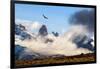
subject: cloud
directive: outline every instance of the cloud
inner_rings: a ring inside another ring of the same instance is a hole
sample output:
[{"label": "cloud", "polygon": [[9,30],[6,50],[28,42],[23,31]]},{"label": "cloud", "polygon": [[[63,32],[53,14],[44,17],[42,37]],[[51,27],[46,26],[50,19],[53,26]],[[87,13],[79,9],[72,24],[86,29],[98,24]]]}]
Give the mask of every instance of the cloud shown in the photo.
[{"label": "cloud", "polygon": [[70,17],[69,21],[74,25],[81,25],[79,24],[86,26],[87,26],[88,31],[90,32],[94,32],[94,28],[95,20],[95,13],[94,9],[90,9],[92,10],[83,10],[76,12]]},{"label": "cloud", "polygon": [[31,49],[35,52],[45,55],[54,55],[59,54],[67,56],[78,55],[82,53],[87,54],[85,53],[89,53],[93,52],[91,51],[86,48],[78,48],[78,46],[72,41],[76,38],[75,37],[82,35],[84,36],[86,32],[85,27],[84,27],[80,25],[78,26],[74,26],[69,29],[69,31],[67,31],[64,35],[54,38],[54,36],[50,36],[50,38],[53,37],[54,42],[52,43],[44,43],[45,38],[39,38],[37,37],[38,40],[37,41],[33,39],[31,40],[19,41],[16,43],[20,45]]},{"label": "cloud", "polygon": [[38,22],[36,21],[32,23],[31,28],[32,29],[39,29],[42,25]]},{"label": "cloud", "polygon": [[26,27],[27,30],[29,31],[36,30],[40,28],[42,24],[41,24],[37,21],[32,21],[20,19],[16,19],[15,22],[17,24],[21,24]]}]

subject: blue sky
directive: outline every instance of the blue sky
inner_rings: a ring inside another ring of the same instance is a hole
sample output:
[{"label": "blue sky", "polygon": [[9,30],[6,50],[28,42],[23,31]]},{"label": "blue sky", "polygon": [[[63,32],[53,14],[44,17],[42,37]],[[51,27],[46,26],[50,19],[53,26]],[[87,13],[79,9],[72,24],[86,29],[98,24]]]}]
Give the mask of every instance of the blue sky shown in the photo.
[{"label": "blue sky", "polygon": [[[61,34],[67,30],[70,26],[69,20],[68,22],[70,16],[76,12],[84,9],[88,9],[87,10],[91,8],[83,8],[73,7],[69,7],[55,6],[50,6],[40,5],[36,5],[22,4],[16,4],[15,7],[15,19],[19,19],[33,21],[33,22],[36,21],[47,26],[49,33],[53,32],[51,31],[57,32]],[[48,19],[44,19],[42,15],[43,15],[43,14],[48,17]]]}]

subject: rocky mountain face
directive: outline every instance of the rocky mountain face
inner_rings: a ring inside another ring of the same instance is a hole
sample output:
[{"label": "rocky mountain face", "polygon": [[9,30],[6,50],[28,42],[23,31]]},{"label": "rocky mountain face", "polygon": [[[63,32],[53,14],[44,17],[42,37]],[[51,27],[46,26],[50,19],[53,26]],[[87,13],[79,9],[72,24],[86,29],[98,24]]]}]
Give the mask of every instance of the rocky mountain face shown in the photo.
[{"label": "rocky mountain face", "polygon": [[48,55],[44,55],[34,52],[32,52],[34,51],[28,48],[24,47],[23,47],[19,45],[15,45],[15,59],[18,60],[32,60],[39,59],[50,58],[63,57],[65,56],[60,54],[54,55],[50,55],[52,56]]},{"label": "rocky mountain face", "polygon": [[44,25],[42,25],[42,26],[39,30],[38,34],[42,36],[47,36],[48,34],[47,27]]},{"label": "rocky mountain face", "polygon": [[39,54],[34,52],[30,49],[25,47],[23,47],[19,45],[15,45],[15,59],[18,60],[27,60],[38,59],[42,57],[44,56],[39,55]]},{"label": "rocky mountain face", "polygon": [[59,33],[58,32],[54,33],[56,32],[52,32],[53,35],[57,37],[59,36]]},{"label": "rocky mountain face", "polygon": [[[30,49],[22,46],[20,44],[16,44],[15,47],[15,56],[16,60],[24,60],[39,59],[45,58],[56,57],[63,57],[64,55],[59,54],[50,56],[44,55],[37,53]],[[38,36],[33,34],[28,33],[28,30],[25,28],[26,27],[20,24],[15,24],[15,35],[20,36],[20,37],[21,38],[17,37],[18,39],[23,41],[28,39],[29,40],[34,38],[34,40],[37,40],[38,38]],[[94,50],[93,46],[91,45],[92,39],[91,39],[86,36],[78,36],[74,38],[73,41],[77,46],[78,48],[83,47],[81,48],[86,48],[92,51]],[[44,43],[48,43],[48,42],[52,43],[54,40],[49,38],[45,38],[43,37],[48,36],[48,31],[46,26],[44,25],[42,25],[38,32],[38,34],[40,37],[41,35],[44,41]],[[59,35],[59,34],[57,31],[56,33],[54,32],[51,33],[56,37],[60,36]]]},{"label": "rocky mountain face", "polygon": [[[16,44],[15,47],[15,56],[16,60],[28,60],[35,59],[39,59],[47,57],[49,57],[38,53],[36,53],[32,50],[26,47],[19,45],[21,44]],[[22,41],[29,39],[27,40],[32,39],[33,39],[34,36],[34,40],[38,39],[38,36],[33,34],[29,34],[26,28],[24,28],[26,27],[20,24],[15,24],[15,35],[16,37],[14,38]],[[43,25],[39,30],[38,35],[44,37],[48,35],[48,33],[47,29],[45,25]],[[46,39],[44,40],[48,42],[48,39],[44,38]],[[37,37],[36,38],[36,36],[37,36]]]},{"label": "rocky mountain face", "polygon": [[[32,50],[17,44],[15,46],[15,56],[16,60],[28,60],[32,59],[39,58],[39,55],[32,51]],[[15,36],[18,36],[14,38],[17,39],[18,39],[22,41],[29,39],[27,40],[32,39],[32,35],[31,35],[28,33],[26,28],[24,28],[26,27],[20,24],[15,24]]]},{"label": "rocky mountain face", "polygon": [[84,48],[88,49],[92,51],[94,51],[94,48],[92,44],[90,43],[93,42],[93,39],[89,38],[88,37],[84,35],[85,36],[78,36],[74,39],[73,40],[74,44],[75,42],[78,48]]},{"label": "rocky mountain face", "polygon": [[15,35],[21,36],[21,40],[30,39],[31,39],[31,35],[26,32],[26,29],[23,25],[19,24],[20,25],[15,24]]}]

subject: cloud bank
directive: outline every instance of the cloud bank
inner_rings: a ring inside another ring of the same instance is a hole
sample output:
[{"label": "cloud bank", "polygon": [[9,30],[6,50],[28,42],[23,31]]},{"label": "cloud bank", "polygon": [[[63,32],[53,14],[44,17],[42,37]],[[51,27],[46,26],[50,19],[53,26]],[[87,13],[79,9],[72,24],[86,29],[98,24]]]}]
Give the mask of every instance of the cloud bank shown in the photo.
[{"label": "cloud bank", "polygon": [[28,31],[32,30],[30,31],[35,30],[36,30],[40,28],[42,26],[39,22],[35,21],[31,21],[27,20],[16,19],[15,23],[17,24],[21,24],[26,27],[26,28]]},{"label": "cloud bank", "polygon": [[92,10],[83,10],[76,12],[71,16],[69,20],[73,25],[77,25],[81,24],[82,25],[87,26],[88,31],[90,32],[94,32],[95,18],[95,13],[94,9],[90,9]]},{"label": "cloud bank", "polygon": [[[70,28],[69,29],[69,30],[62,35],[58,37],[55,37],[51,35],[46,36],[48,37],[43,38],[37,37],[37,41],[33,39],[29,40],[19,41],[20,40],[16,41],[16,44],[18,44],[22,46],[26,47],[33,50],[33,52],[35,52],[45,55],[54,55],[59,54],[67,56],[78,55],[82,53],[86,54],[87,53],[91,53],[93,52],[85,48],[78,48],[78,46],[72,41],[78,36],[82,36],[86,35],[87,30],[86,29],[85,27],[81,25],[76,25],[78,26],[73,26]],[[54,39],[54,42],[50,43],[44,43],[45,39],[50,37],[53,41]]]}]

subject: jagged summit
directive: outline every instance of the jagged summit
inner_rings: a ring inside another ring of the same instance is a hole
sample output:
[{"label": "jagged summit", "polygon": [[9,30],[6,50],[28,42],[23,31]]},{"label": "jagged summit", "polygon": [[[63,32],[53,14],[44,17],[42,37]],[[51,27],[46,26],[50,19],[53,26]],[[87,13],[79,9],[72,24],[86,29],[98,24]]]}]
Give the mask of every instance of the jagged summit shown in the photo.
[{"label": "jagged summit", "polygon": [[47,36],[48,34],[47,28],[46,25],[42,25],[41,28],[40,27],[38,34],[39,32],[39,35],[43,36]]}]

